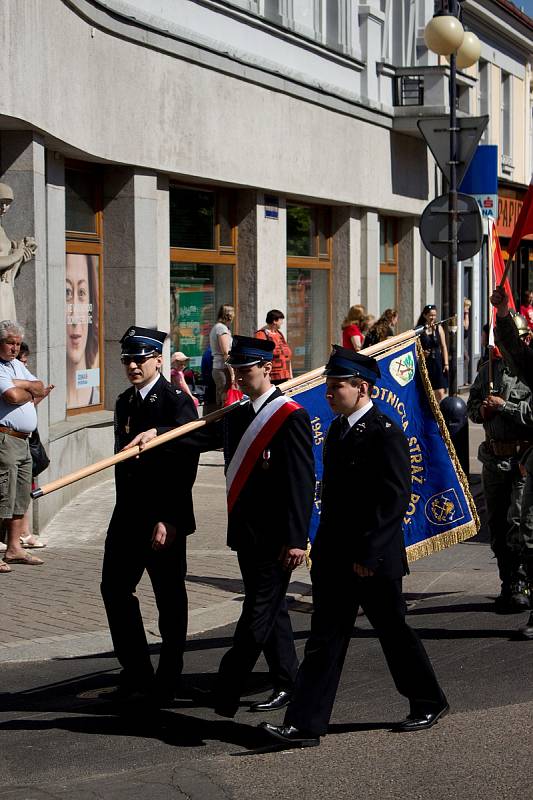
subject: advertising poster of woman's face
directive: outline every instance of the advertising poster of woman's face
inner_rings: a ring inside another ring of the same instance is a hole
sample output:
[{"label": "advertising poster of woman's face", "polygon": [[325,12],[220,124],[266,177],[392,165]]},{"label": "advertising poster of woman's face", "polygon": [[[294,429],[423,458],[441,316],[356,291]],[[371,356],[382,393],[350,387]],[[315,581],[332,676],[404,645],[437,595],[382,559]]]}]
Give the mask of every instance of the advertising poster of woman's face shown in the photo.
[{"label": "advertising poster of woman's face", "polygon": [[99,309],[98,256],[83,254],[66,254],[66,342],[67,364],[67,409],[74,409],[99,404],[100,400],[99,328]]}]

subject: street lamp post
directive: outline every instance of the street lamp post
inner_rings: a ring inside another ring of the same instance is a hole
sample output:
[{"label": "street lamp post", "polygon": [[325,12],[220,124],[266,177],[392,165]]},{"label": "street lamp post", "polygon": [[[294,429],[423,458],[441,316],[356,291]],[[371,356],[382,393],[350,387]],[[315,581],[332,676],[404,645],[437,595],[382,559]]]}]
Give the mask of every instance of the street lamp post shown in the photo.
[{"label": "street lamp post", "polygon": [[450,64],[449,79],[449,126],[448,207],[447,259],[443,267],[443,318],[452,318],[449,327],[449,396],[441,402],[441,409],[452,440],[465,473],[469,474],[469,450],[467,408],[462,398],[458,397],[457,353],[458,233],[458,203],[457,180],[459,130],[457,118],[457,68],[463,69],[476,63],[480,54],[480,42],[474,34],[465,32],[461,22],[461,0],[441,0],[439,9],[426,27],[424,37],[428,48],[439,55],[447,56]]},{"label": "street lamp post", "polygon": [[443,319],[455,318],[449,328],[449,392],[451,396],[457,395],[457,330],[458,242],[457,171],[458,159],[457,90],[457,67],[463,69],[476,63],[480,54],[480,43],[476,36],[470,32],[465,32],[460,20],[461,11],[460,0],[441,0],[440,7],[425,29],[425,41],[431,51],[448,57],[450,66],[449,77],[449,169],[448,202],[448,258],[444,268],[443,281],[445,291],[442,312]]}]

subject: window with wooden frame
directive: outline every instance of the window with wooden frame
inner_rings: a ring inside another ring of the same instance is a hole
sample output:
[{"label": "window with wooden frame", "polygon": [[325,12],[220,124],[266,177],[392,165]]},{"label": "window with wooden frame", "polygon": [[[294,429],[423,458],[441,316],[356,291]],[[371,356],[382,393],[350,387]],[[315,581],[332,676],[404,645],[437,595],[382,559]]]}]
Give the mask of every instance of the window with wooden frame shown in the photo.
[{"label": "window with wooden frame", "polygon": [[331,211],[328,207],[320,206],[299,205],[287,203],[287,337],[293,353],[292,361],[293,373],[298,375],[317,367],[326,362],[330,350],[331,338],[331,286],[332,264]]},{"label": "window with wooden frame", "polygon": [[398,281],[399,277],[398,254],[398,220],[392,217],[380,217],[379,221],[380,227],[380,304],[379,313],[382,314],[387,308],[398,309]]},{"label": "window with wooden frame", "polygon": [[103,338],[103,229],[101,177],[98,168],[83,162],[65,162],[66,254],[65,298],[66,307],[67,414],[71,415],[103,409],[104,383]]},{"label": "window with wooden frame", "polygon": [[217,318],[218,309],[222,305],[236,305],[237,232],[235,218],[235,193],[230,190],[171,185],[169,190],[170,218],[170,309],[171,350],[184,352],[190,359],[191,369],[200,369],[202,356],[209,344],[209,333]]}]

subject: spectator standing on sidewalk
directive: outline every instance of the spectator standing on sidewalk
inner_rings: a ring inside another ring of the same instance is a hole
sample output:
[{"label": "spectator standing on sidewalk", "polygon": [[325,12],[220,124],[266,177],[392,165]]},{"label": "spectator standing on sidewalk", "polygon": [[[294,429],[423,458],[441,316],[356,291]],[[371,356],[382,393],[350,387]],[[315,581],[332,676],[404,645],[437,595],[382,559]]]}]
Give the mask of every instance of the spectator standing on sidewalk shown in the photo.
[{"label": "spectator standing on sidewalk", "polygon": [[0,564],[0,572],[11,572],[9,564],[39,565],[43,563],[41,559],[25,551],[21,544],[21,537],[24,533],[24,516],[29,506],[32,477],[32,460],[29,448],[29,438],[38,425],[35,403],[48,395],[52,386],[45,387],[17,358],[24,333],[23,328],[16,321],[6,320],[0,322],[0,516],[7,523],[7,548],[3,560]]},{"label": "spectator standing on sidewalk", "polygon": [[365,337],[364,342],[364,349],[385,340],[394,335],[396,326],[398,319],[398,314],[396,310],[390,308],[385,310],[379,319],[374,324]]},{"label": "spectator standing on sidewalk", "polygon": [[[41,541],[39,536],[31,532],[30,527],[29,512],[27,511],[24,516],[22,528],[23,532],[20,538],[24,548],[31,549],[40,549],[46,547],[45,543]],[[18,360],[27,368],[30,353],[29,346],[22,341],[19,352]],[[30,451],[34,439],[40,440],[37,427],[30,438]],[[34,469],[32,469],[32,476],[36,475]],[[32,490],[34,487],[35,483],[32,479]]]},{"label": "spectator standing on sidewalk", "polygon": [[267,733],[289,747],[314,746],[327,731],[344,662],[360,605],[377,633],[397,690],[410,701],[410,715],[394,727],[399,733],[429,729],[448,711],[448,705],[421,641],[405,621],[406,607],[402,592],[402,578],[408,571],[402,523],[411,495],[411,470],[408,444],[405,435],[388,417],[377,410],[370,399],[373,387],[380,374],[377,360],[335,345],[325,370],[327,384],[326,399],[336,416],[329,428],[323,450],[324,465],[321,519],[312,550],[313,611],[310,634],[283,725],[262,724]]},{"label": "spectator standing on sidewalk", "polygon": [[533,291],[527,289],[523,292],[522,303],[520,309],[520,314],[525,317],[529,329],[533,332]]},{"label": "spectator standing on sidewalk", "polygon": [[177,351],[172,355],[171,362],[171,382],[182,391],[191,397],[196,407],[199,405],[197,398],[193,394],[185,377],[185,369],[188,363],[189,359],[183,352]]},{"label": "spectator standing on sidewalk", "polygon": [[[107,533],[102,571],[101,589],[116,656],[122,667],[116,698],[125,701],[146,695],[158,704],[172,701],[181,675],[187,628],[186,559],[186,537],[195,530],[192,496],[192,487],[197,473],[198,457],[196,451],[183,453],[176,459],[175,444],[171,442],[141,456],[118,464],[115,469],[116,503]],[[197,413],[190,395],[173,386],[160,373],[163,343],[167,335],[161,331],[133,326],[123,335],[121,360],[131,386],[117,398],[115,412],[115,448],[116,452],[138,445],[172,428],[197,419]],[[159,662],[155,678],[136,592],[136,588],[146,569],[151,581],[159,613],[159,629],[162,640]]]},{"label": "spectator standing on sidewalk", "polygon": [[[521,472],[519,463],[522,456],[533,443],[533,418],[532,397],[530,389],[513,374],[512,370],[496,349],[492,359],[492,389],[489,382],[489,364],[485,363],[480,369],[471,388],[467,404],[469,418],[475,423],[483,425],[486,439],[479,445],[478,458],[482,465],[483,488],[486,504],[491,547],[496,558],[501,582],[501,591],[495,602],[495,610],[499,613],[510,613],[522,611],[530,605],[522,559],[520,537],[522,524],[529,529],[529,537],[533,539],[533,518],[529,513],[522,514],[523,495],[526,479]],[[526,321],[521,315],[515,315],[514,321],[522,338],[530,334]]]},{"label": "spectator standing on sidewalk", "polygon": [[353,305],[349,310],[342,324],[342,339],[343,347],[357,351],[363,348],[363,335],[360,326],[366,314],[365,306],[361,305]]},{"label": "spectator standing on sidewalk", "polygon": [[[520,337],[509,308],[509,299],[504,288],[500,286],[493,293],[490,299],[493,306],[497,309],[495,335],[496,343],[518,376],[529,388],[533,392],[533,349],[522,341]],[[521,461],[526,471],[526,483],[524,489],[522,502],[523,512],[533,519],[533,447],[523,455]],[[531,599],[533,588],[533,536],[527,536],[528,528],[521,526],[521,546],[522,562],[526,569]],[[533,610],[526,625],[518,633],[526,640],[533,640]]]},{"label": "spectator standing on sidewalk", "polygon": [[441,325],[437,321],[437,308],[435,304],[425,305],[416,324],[417,327],[424,326],[420,336],[420,343],[422,348],[430,382],[437,402],[441,402],[445,395],[448,387],[448,376],[449,372],[448,353],[444,332]]},{"label": "spectator standing on sidewalk", "polygon": [[226,304],[220,307],[217,317],[217,321],[211,329],[209,336],[209,341],[213,359],[212,375],[216,389],[216,408],[224,407],[225,395],[234,382],[234,376],[232,368],[225,363],[232,345],[232,335],[229,327],[233,321],[235,314],[233,306]]},{"label": "spectator standing on sidewalk", "polygon": [[277,309],[273,309],[268,312],[266,316],[266,325],[255,333],[255,337],[259,339],[269,340],[273,341],[274,345],[273,357],[270,378],[272,384],[277,385],[293,378],[291,360],[292,356],[292,352],[281,330],[284,319],[283,313]]}]

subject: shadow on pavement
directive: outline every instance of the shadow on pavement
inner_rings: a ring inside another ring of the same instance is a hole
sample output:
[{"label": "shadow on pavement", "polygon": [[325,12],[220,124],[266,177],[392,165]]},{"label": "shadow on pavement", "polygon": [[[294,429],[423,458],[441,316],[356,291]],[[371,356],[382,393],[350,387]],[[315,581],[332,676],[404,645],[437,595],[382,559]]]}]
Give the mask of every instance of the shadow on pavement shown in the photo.
[{"label": "shadow on pavement", "polygon": [[49,720],[37,719],[28,719],[11,720],[0,725],[0,730],[9,731],[38,731],[61,730],[76,734],[103,736],[135,737],[156,739],[166,744],[177,747],[204,747],[209,740],[221,742],[252,750],[265,745],[265,734],[254,725],[248,725],[229,720],[206,720],[196,717],[169,711],[155,711],[150,714],[142,713],[132,707],[129,713],[113,716],[79,716],[58,717]]}]

